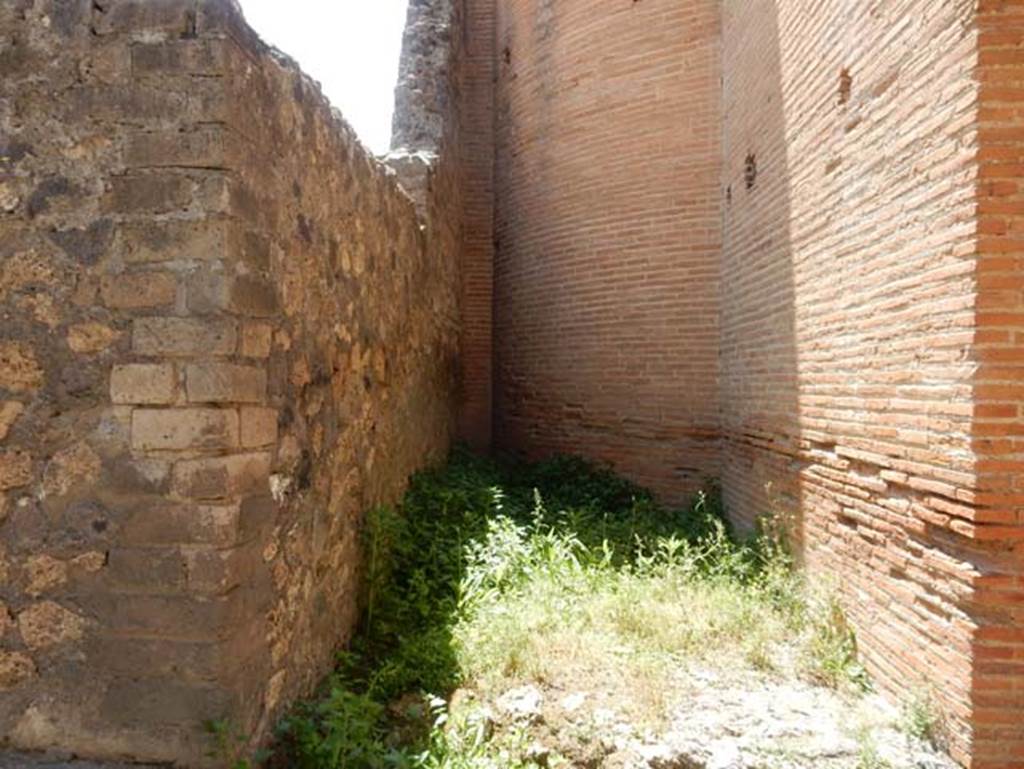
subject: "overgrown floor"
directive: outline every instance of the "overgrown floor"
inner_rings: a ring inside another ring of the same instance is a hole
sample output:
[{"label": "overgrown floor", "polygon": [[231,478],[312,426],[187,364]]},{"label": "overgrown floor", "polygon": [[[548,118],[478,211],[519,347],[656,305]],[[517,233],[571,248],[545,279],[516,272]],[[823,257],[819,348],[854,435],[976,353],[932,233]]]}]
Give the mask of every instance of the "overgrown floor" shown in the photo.
[{"label": "overgrown floor", "polygon": [[[699,497],[688,510],[662,510],[644,490],[579,460],[563,457],[537,465],[507,467],[458,451],[445,468],[416,477],[399,511],[375,510],[366,520],[367,586],[363,629],[318,698],[299,707],[284,721],[269,766],[315,769],[545,767],[848,767],[854,769],[955,766],[941,754],[942,720],[923,691],[897,709],[871,693],[871,682],[857,663],[855,640],[827,586],[811,591],[790,564],[781,522],[768,519],[760,536],[740,543],[729,534],[713,494]],[[224,759],[238,767],[249,766],[221,729]]]}]

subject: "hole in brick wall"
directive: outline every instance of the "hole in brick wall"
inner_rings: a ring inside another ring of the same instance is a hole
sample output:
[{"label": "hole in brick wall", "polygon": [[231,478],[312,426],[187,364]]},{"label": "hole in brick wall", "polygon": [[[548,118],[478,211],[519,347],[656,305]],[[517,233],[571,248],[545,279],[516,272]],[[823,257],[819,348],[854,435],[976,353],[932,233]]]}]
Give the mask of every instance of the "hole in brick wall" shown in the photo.
[{"label": "hole in brick wall", "polygon": [[757,179],[758,173],[756,155],[750,152],[746,157],[745,163],[744,176],[746,187],[749,190],[753,189]]},{"label": "hole in brick wall", "polygon": [[853,80],[848,68],[842,68],[840,73],[839,92],[839,104],[844,105],[848,103],[851,96]]},{"label": "hole in brick wall", "polygon": [[730,184],[726,189],[726,198],[727,204],[731,204],[732,200],[732,188]]},{"label": "hole in brick wall", "polygon": [[503,49],[502,54],[503,60],[507,66],[508,65],[511,64],[511,60],[512,56],[510,47],[506,45]]}]

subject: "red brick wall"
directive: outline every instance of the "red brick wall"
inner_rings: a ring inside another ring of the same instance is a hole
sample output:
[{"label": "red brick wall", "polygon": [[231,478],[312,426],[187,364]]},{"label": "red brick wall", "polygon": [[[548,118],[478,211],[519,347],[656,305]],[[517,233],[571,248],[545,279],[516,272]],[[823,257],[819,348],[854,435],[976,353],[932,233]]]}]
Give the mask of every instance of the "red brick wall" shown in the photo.
[{"label": "red brick wall", "polygon": [[718,3],[713,0],[646,0],[641,3],[601,0],[509,0],[499,5],[497,51],[495,326],[496,354],[496,434],[501,446],[534,455],[567,450],[610,461],[636,479],[677,500],[717,470],[718,403],[717,399],[718,279],[717,256],[720,248]]},{"label": "red brick wall", "polygon": [[1024,2],[985,0],[979,4],[978,24],[979,138],[977,305],[974,448],[977,455],[978,492],[964,498],[974,513],[973,525],[963,524],[963,532],[976,540],[975,559],[981,567],[975,581],[975,612],[980,625],[976,632],[973,713],[976,764],[987,768],[1024,767],[1024,410],[1024,149]]},{"label": "red brick wall", "polygon": [[492,438],[493,329],[494,203],[493,186],[494,140],[495,0],[475,0],[464,4],[462,90],[459,105],[461,112],[461,159],[463,167],[463,244],[460,269],[461,291],[459,435],[476,449],[490,449]]},{"label": "red brick wall", "polygon": [[932,689],[948,719],[955,757],[987,769],[1021,765],[1021,587],[1020,522],[1019,407],[1021,272],[1014,253],[1020,190],[1008,176],[1020,174],[1020,3],[991,3],[980,53],[974,3],[911,0],[874,4],[755,1],[724,4],[723,45],[726,188],[722,306],[723,483],[728,507],[742,524],[770,510],[799,513],[795,528],[809,567],[839,579],[866,661],[882,686],[904,699],[916,688]]}]

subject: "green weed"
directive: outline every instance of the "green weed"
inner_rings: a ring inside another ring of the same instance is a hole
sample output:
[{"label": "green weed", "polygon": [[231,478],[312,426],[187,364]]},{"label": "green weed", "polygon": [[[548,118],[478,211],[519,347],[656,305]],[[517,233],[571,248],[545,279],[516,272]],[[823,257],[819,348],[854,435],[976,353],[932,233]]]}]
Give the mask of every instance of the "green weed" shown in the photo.
[{"label": "green weed", "polygon": [[[804,638],[812,676],[832,686],[859,677],[855,641],[836,603],[807,601],[802,581],[793,570],[782,527],[770,521],[751,541],[738,542],[725,523],[713,488],[684,510],[664,510],[645,490],[576,458],[559,458],[532,465],[504,466],[458,450],[444,468],[417,475],[398,510],[374,510],[365,519],[365,619],[351,646],[315,700],[296,707],[282,723],[276,765],[308,769],[483,769],[521,766],[523,746],[514,730],[493,734],[480,712],[449,713],[444,699],[458,687],[469,687],[483,697],[531,680],[573,688],[582,682],[627,688],[635,694],[634,715],[639,722],[656,723],[667,711],[665,675],[692,660],[708,665],[772,668],[774,647]],[[418,703],[416,717],[396,712],[396,705],[414,694]]]}]

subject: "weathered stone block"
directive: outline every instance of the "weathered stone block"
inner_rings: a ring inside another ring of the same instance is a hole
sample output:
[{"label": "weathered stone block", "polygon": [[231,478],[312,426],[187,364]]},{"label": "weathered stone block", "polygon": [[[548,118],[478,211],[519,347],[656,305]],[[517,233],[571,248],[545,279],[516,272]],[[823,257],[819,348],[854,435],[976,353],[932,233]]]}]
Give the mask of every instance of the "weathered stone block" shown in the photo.
[{"label": "weathered stone block", "polygon": [[21,451],[1,451],[0,456],[0,490],[15,488],[29,484],[33,477],[33,463],[31,455],[27,452]]},{"label": "weathered stone block", "polygon": [[146,39],[155,37],[180,38],[195,34],[194,2],[187,0],[112,0],[103,7],[103,12],[94,14],[93,29],[96,34],[101,36],[117,33],[129,33],[133,36]]},{"label": "weathered stone block", "polygon": [[278,305],[275,287],[264,280],[247,275],[235,275],[225,272],[221,265],[212,263],[190,275],[187,287],[187,306],[190,311],[196,314],[222,312],[258,317],[270,317],[277,313]]},{"label": "weathered stone block", "polygon": [[164,213],[186,209],[193,198],[193,183],[187,176],[159,174],[144,174],[142,175],[113,177],[110,181],[110,191],[105,202],[106,210],[119,213]]},{"label": "weathered stone block", "polygon": [[0,387],[14,392],[25,392],[37,389],[42,385],[44,378],[44,373],[29,345],[20,342],[0,341]]},{"label": "weathered stone block", "polygon": [[113,225],[111,221],[106,219],[100,219],[84,227],[53,230],[48,233],[48,237],[64,251],[70,257],[81,264],[90,266],[96,264],[106,252],[112,239]]},{"label": "weathered stone block", "polygon": [[276,409],[249,406],[240,408],[240,417],[241,441],[243,448],[254,448],[272,445],[277,442],[278,413]]},{"label": "weathered stone block", "polygon": [[172,364],[123,364],[114,366],[111,374],[110,387],[111,399],[116,404],[162,405],[173,403],[176,392],[176,371]]},{"label": "weathered stone block", "polygon": [[158,43],[136,45],[132,47],[132,69],[135,76],[177,74],[202,75],[219,75],[225,71],[225,47],[228,43],[223,40],[177,40]]},{"label": "weathered stone block", "polygon": [[9,690],[34,677],[36,673],[36,667],[34,661],[27,655],[21,652],[13,651],[0,651],[0,690]]},{"label": "weathered stone block", "polygon": [[172,491],[180,497],[198,499],[221,499],[255,493],[266,489],[271,465],[270,453],[260,452],[223,457],[189,460],[176,463],[172,477]]},{"label": "weathered stone block", "polygon": [[121,225],[118,252],[126,262],[131,263],[188,260],[205,260],[222,258],[227,248],[227,223],[223,220],[204,220],[146,221]]},{"label": "weathered stone block", "polygon": [[95,450],[84,441],[79,442],[56,453],[46,467],[44,474],[42,487],[43,497],[61,497],[77,487],[89,487],[99,478],[101,467],[101,461]]},{"label": "weathered stone block", "polygon": [[179,549],[170,547],[140,548],[124,548],[119,547],[109,550],[105,577],[120,588],[141,591],[153,591],[162,593],[177,592],[184,589],[186,576],[184,560]]},{"label": "weathered stone block", "polygon": [[211,504],[177,503],[162,500],[156,503],[139,505],[123,522],[120,533],[124,544],[138,545],[185,544],[206,544],[222,547],[235,544],[239,536],[239,503]]},{"label": "weathered stone block", "polygon": [[22,638],[28,648],[34,650],[47,648],[57,645],[78,640],[83,636],[86,623],[84,618],[52,601],[44,601],[32,605],[20,612],[17,617],[18,628]]},{"label": "weathered stone block", "polygon": [[184,114],[188,103],[186,95],[159,88],[129,84],[87,85],[70,90],[58,105],[66,121],[86,119],[108,121],[124,121],[137,124],[178,119]]},{"label": "weathered stone block", "polygon": [[30,557],[26,563],[25,570],[29,580],[24,592],[31,597],[38,597],[44,593],[62,585],[68,580],[68,564],[64,561],[57,559],[45,554]]},{"label": "weathered stone block", "polygon": [[203,355],[227,355],[234,352],[236,345],[236,328],[233,322],[164,317],[136,319],[133,324],[132,347],[135,352],[144,355],[190,356]]},{"label": "weathered stone block", "polygon": [[139,309],[174,305],[177,293],[177,283],[174,275],[166,272],[142,272],[104,276],[101,285],[101,295],[105,305],[113,309]]},{"label": "weathered stone block", "polygon": [[245,323],[242,327],[239,353],[243,356],[253,358],[266,358],[270,355],[273,333],[273,327],[267,323]]},{"label": "weathered stone block", "polygon": [[2,401],[0,404],[0,441],[4,440],[7,436],[10,430],[18,418],[24,411],[24,405],[18,401]]},{"label": "weathered stone block", "polygon": [[137,133],[131,135],[125,149],[125,164],[132,168],[147,168],[170,167],[217,169],[224,168],[226,163],[225,134],[223,128],[209,128],[190,132],[168,131]]},{"label": "weathered stone block", "polygon": [[228,305],[227,309],[238,314],[259,317],[270,317],[276,314],[279,309],[276,287],[267,280],[248,275],[235,276],[229,283],[228,292]]},{"label": "weathered stone block", "polygon": [[265,399],[267,376],[265,370],[257,367],[218,363],[200,363],[186,366],[186,388],[188,400],[192,402],[218,402],[255,403],[261,402]]},{"label": "weathered stone block", "polygon": [[131,440],[133,449],[145,451],[200,449],[225,449],[237,447],[239,442],[238,413],[234,410],[191,408],[173,409],[136,409],[132,415]]},{"label": "weathered stone block", "polygon": [[67,338],[68,346],[73,352],[83,354],[100,352],[108,348],[119,335],[117,331],[105,324],[97,322],[84,322],[72,326],[68,329]]}]

